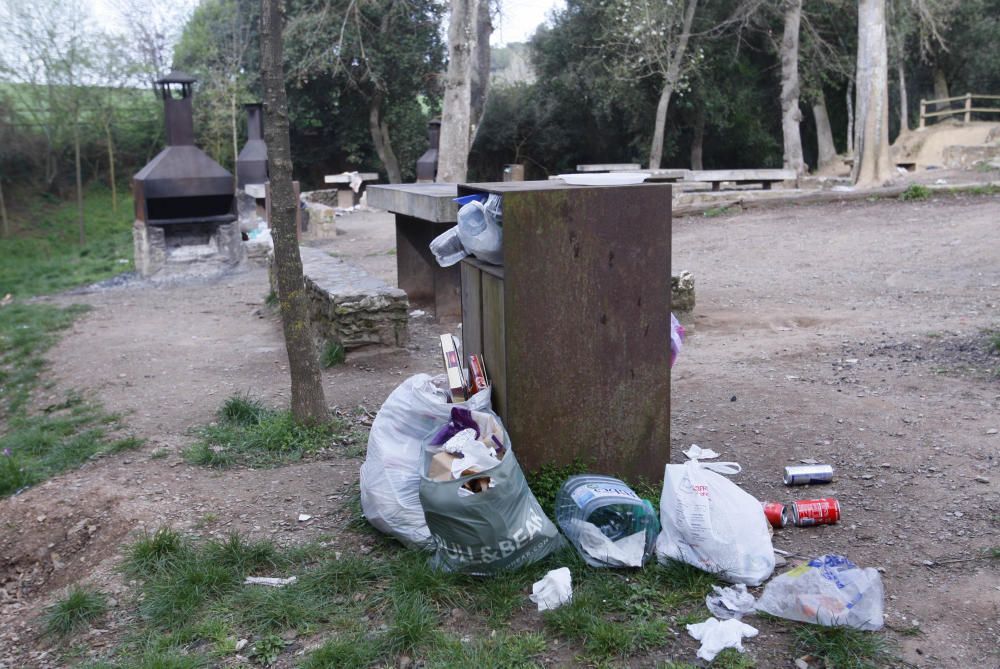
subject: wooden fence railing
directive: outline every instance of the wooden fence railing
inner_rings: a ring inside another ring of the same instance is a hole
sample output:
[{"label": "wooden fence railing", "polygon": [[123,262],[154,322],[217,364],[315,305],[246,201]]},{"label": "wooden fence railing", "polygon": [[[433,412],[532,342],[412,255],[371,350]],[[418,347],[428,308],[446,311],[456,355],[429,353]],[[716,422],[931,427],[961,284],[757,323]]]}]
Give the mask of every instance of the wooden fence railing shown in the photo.
[{"label": "wooden fence railing", "polygon": [[[962,96],[930,100],[920,99],[920,120],[919,129],[926,128],[926,120],[930,118],[964,114],[964,123],[970,123],[972,112],[981,113],[994,113],[1000,115],[1000,107],[972,107],[972,99],[983,100],[1000,100],[1000,95],[975,95],[968,93]],[[927,112],[928,105],[939,105],[947,104],[948,108],[931,112]],[[957,101],[964,101],[964,107],[951,108],[951,103]]]}]

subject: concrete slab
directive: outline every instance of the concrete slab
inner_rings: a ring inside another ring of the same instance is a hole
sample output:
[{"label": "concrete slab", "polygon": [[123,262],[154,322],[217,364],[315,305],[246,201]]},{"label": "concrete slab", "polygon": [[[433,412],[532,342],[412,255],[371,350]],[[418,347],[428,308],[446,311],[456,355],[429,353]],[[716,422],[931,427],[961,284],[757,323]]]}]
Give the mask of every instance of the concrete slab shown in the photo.
[{"label": "concrete slab", "polygon": [[367,187],[367,202],[369,206],[434,223],[456,223],[458,206],[453,200],[457,195],[457,185],[444,183],[427,183],[425,184],[407,184],[375,185]]}]

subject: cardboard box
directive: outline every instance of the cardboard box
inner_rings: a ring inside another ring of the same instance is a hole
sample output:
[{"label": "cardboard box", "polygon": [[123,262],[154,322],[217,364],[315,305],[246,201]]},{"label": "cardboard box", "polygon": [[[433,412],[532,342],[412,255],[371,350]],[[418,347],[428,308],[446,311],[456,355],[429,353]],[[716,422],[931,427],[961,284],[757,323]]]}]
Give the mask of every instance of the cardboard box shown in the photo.
[{"label": "cardboard box", "polygon": [[473,354],[469,356],[469,375],[470,391],[474,394],[490,386],[481,355]]},{"label": "cardboard box", "polygon": [[432,456],[429,467],[428,474],[428,478],[438,481],[446,481],[452,479],[452,462],[458,457],[453,454],[442,451]]},{"label": "cardboard box", "polygon": [[453,403],[463,402],[468,398],[468,386],[458,352],[458,345],[454,336],[450,334],[442,334],[440,338],[444,364]]}]

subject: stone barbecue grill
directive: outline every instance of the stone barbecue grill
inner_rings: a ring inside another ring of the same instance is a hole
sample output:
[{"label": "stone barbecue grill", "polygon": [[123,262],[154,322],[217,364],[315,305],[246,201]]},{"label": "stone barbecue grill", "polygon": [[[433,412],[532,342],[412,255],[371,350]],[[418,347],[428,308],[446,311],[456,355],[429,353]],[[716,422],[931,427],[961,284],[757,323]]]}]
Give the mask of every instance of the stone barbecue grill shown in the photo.
[{"label": "stone barbecue grill", "polygon": [[164,103],[167,146],[133,177],[133,194],[135,206],[134,238],[136,267],[143,277],[203,276],[218,273],[240,262],[243,257],[242,241],[235,211],[234,176],[195,146],[191,94],[195,80],[191,75],[176,71],[155,82],[157,91]]}]

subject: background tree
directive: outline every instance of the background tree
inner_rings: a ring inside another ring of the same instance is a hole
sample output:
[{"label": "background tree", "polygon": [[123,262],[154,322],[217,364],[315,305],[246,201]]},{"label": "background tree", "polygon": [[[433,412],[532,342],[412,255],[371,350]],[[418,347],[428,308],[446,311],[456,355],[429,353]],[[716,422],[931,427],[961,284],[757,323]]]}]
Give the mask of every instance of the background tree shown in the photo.
[{"label": "background tree", "polygon": [[893,168],[890,160],[889,139],[887,48],[885,0],[859,0],[858,11],[857,96],[856,108],[858,118],[855,128],[855,149],[852,179],[857,186],[868,187],[884,185],[891,177]]},{"label": "background tree", "polygon": [[261,23],[261,74],[264,96],[264,107],[268,122],[265,126],[265,140],[268,146],[268,155],[271,193],[271,221],[279,301],[291,377],[291,409],[296,421],[313,423],[327,421],[328,416],[316,348],[313,341],[295,219],[297,204],[292,185],[292,164],[288,125],[288,106],[285,92],[282,35],[283,20],[281,0],[262,0]]},{"label": "background tree", "polygon": [[440,137],[437,180],[445,182],[461,182],[467,180],[468,160],[480,119],[479,114],[485,107],[485,99],[488,86],[489,56],[488,41],[493,28],[489,18],[489,0],[452,0],[448,32],[448,63],[444,87],[441,133]]}]

